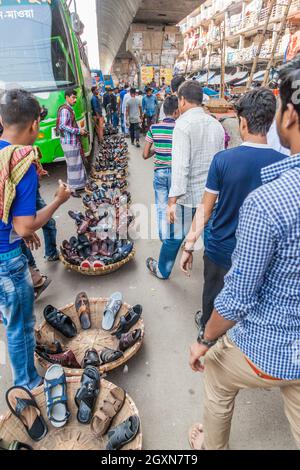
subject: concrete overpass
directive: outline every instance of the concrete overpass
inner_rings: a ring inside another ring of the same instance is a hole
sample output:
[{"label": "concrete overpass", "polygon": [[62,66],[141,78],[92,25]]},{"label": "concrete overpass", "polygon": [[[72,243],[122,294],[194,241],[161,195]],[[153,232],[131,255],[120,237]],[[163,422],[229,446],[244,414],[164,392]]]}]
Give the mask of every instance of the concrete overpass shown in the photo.
[{"label": "concrete overpass", "polygon": [[128,52],[132,53],[126,43],[130,28],[133,23],[156,27],[154,31],[158,31],[159,26],[162,28],[176,25],[180,21],[200,5],[201,0],[182,0],[178,3],[173,0],[97,0],[97,15],[100,53],[100,66],[105,73],[111,71],[112,65],[120,52],[120,58],[124,58]]}]

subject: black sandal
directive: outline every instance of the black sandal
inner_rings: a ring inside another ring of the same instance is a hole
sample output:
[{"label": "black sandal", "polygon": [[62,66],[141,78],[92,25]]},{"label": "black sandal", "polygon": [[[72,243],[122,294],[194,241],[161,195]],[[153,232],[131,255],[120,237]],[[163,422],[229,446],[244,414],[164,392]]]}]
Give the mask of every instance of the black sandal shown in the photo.
[{"label": "black sandal", "polygon": [[47,323],[67,338],[71,339],[77,335],[77,329],[74,323],[71,318],[61,312],[54,307],[49,304],[44,310],[44,317]]},{"label": "black sandal", "polygon": [[40,410],[32,394],[26,389],[22,387],[14,387],[6,392],[6,401],[11,413],[21,421],[31,439],[37,442],[42,440],[47,435],[48,431],[47,426],[43,418]]},{"label": "black sandal", "polygon": [[77,392],[75,398],[75,402],[78,409],[77,418],[78,422],[85,425],[90,424],[92,419],[94,410],[98,396],[100,392],[100,373],[95,367],[87,366],[82,376],[81,381],[81,387]]},{"label": "black sandal", "polygon": [[139,417],[135,415],[131,417],[125,421],[115,428],[108,432],[109,441],[107,445],[106,450],[118,450],[127,444],[134,440],[138,433],[140,428],[140,422]]},{"label": "black sandal", "polygon": [[115,336],[119,339],[121,338],[122,334],[129,332],[132,327],[138,322],[142,314],[143,309],[141,305],[136,305],[129,310],[126,315],[121,317],[120,322],[120,323],[117,329],[113,334],[113,336]]},{"label": "black sandal", "polygon": [[118,350],[114,350],[107,348],[106,348],[100,353],[100,357],[101,365],[102,365],[114,362],[121,358],[123,355],[123,353],[122,352]]}]

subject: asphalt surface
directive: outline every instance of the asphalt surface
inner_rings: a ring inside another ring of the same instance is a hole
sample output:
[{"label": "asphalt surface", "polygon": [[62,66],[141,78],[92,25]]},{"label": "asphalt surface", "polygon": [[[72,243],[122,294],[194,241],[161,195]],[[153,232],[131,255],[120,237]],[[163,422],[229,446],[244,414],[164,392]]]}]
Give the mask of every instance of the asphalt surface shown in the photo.
[{"label": "asphalt surface", "polygon": [[[201,423],[202,411],[202,378],[200,374],[194,374],[188,367],[189,347],[196,338],[197,333],[194,322],[194,314],[201,306],[202,282],[202,252],[197,255],[192,278],[188,279],[181,274],[177,265],[170,281],[159,281],[152,277],[145,268],[145,261],[148,256],[158,256],[160,245],[159,240],[143,239],[136,242],[137,255],[135,261],[110,276],[97,278],[90,278],[66,271],[60,263],[51,264],[44,262],[42,249],[36,256],[40,269],[54,281],[36,304],[37,323],[41,322],[43,308],[49,304],[62,307],[73,301],[79,291],[85,290],[90,297],[107,296],[117,290],[123,292],[125,301],[132,305],[143,304],[146,333],[144,345],[136,357],[130,360],[126,368],[110,373],[107,378],[114,383],[125,388],[134,400],[139,409],[142,422],[144,438],[144,450],[188,450],[189,446],[187,437],[190,426],[197,421]],[[231,449],[296,449],[283,409],[283,405],[279,390],[242,392],[237,400],[232,429],[230,445]],[[143,212],[145,207],[149,209],[154,202],[152,183],[153,170],[151,161],[144,162],[141,156],[141,150],[131,147],[130,172],[129,182],[134,204],[142,205],[137,210]],[[69,209],[81,210],[80,200],[72,199],[56,213],[59,242],[74,235],[74,223],[66,214]],[[66,170],[64,162],[47,168],[52,175],[43,182],[42,193],[46,201],[51,201],[59,178],[66,179]],[[0,413],[6,413],[4,397],[5,391],[12,385],[8,358],[2,346],[0,350]],[[5,342],[4,328],[0,325],[0,341]]]}]

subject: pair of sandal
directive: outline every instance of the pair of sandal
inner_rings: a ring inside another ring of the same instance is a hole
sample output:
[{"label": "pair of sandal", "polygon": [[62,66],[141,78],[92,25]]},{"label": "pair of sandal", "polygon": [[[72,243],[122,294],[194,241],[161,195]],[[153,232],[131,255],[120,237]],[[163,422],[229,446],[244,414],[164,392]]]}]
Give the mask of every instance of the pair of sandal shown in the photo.
[{"label": "pair of sandal", "polygon": [[99,367],[106,364],[114,362],[123,357],[123,352],[118,350],[114,350],[109,348],[106,348],[98,354],[98,352],[94,349],[90,349],[86,351],[83,361],[82,366],[82,368],[86,368],[88,366]]},{"label": "pair of sandal", "polygon": [[44,383],[44,391],[46,399],[47,415],[53,427],[58,428],[64,427],[67,423],[71,415],[68,408],[67,385],[65,374],[62,365],[52,365],[46,372]]},{"label": "pair of sandal", "polygon": [[114,332],[113,331],[112,335],[118,337],[116,338],[121,339],[122,335],[130,331],[133,326],[140,320],[142,313],[143,309],[141,305],[137,305],[129,309],[126,315],[120,318],[120,322],[118,326]]},{"label": "pair of sandal", "polygon": [[118,450],[134,440],[140,429],[140,421],[138,416],[132,416],[113,429],[110,429],[115,418],[121,410],[126,400],[126,395],[125,391],[118,387],[114,387],[109,393],[108,396],[101,404],[99,410],[95,413],[91,423],[91,429],[96,438],[101,439],[104,435],[108,434],[108,442],[106,450]]}]

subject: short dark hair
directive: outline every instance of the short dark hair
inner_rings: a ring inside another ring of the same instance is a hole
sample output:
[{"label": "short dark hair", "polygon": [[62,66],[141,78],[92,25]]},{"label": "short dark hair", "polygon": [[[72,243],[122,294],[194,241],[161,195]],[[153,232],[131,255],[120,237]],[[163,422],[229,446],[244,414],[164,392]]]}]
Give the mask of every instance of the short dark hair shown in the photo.
[{"label": "short dark hair", "polygon": [[[300,53],[295,58],[284,65],[279,69],[279,83],[280,95],[282,103],[282,112],[286,111],[288,104],[292,104],[294,107],[300,119],[300,104],[299,95],[300,71]],[[298,98],[294,99],[296,93]]]},{"label": "short dark hair", "polygon": [[146,89],[146,93],[151,92],[153,92],[153,89],[149,87]]},{"label": "short dark hair", "polygon": [[171,116],[175,113],[178,108],[179,102],[178,103],[178,98],[174,95],[166,98],[163,105],[163,109],[166,116]]},{"label": "short dark hair", "polygon": [[98,87],[97,86],[93,86],[91,89],[92,93],[93,93],[98,90]]},{"label": "short dark hair", "polygon": [[203,100],[203,90],[201,86],[198,82],[192,81],[187,81],[181,85],[178,92],[179,99],[184,98],[191,104],[195,104],[199,106],[202,104]]},{"label": "short dark hair", "polygon": [[247,122],[249,132],[254,135],[261,135],[266,136],[268,133],[274,120],[276,112],[276,98],[270,89],[262,87],[250,91],[240,98],[235,107],[239,118],[244,117]]},{"label": "short dark hair", "polygon": [[173,93],[177,93],[181,85],[186,81],[184,76],[182,75],[178,75],[174,77],[171,82],[171,88]]},{"label": "short dark hair", "polygon": [[130,90],[130,94],[136,94],[136,89],[135,88],[131,88]]},{"label": "short dark hair", "polygon": [[66,90],[65,93],[65,98],[68,97],[70,97],[74,95],[75,96],[77,96],[77,92],[74,88],[70,88]]},{"label": "short dark hair", "polygon": [[22,129],[40,118],[41,112],[41,108],[37,99],[30,92],[20,89],[14,89],[3,92],[0,96],[0,115],[4,126],[17,126]]}]

